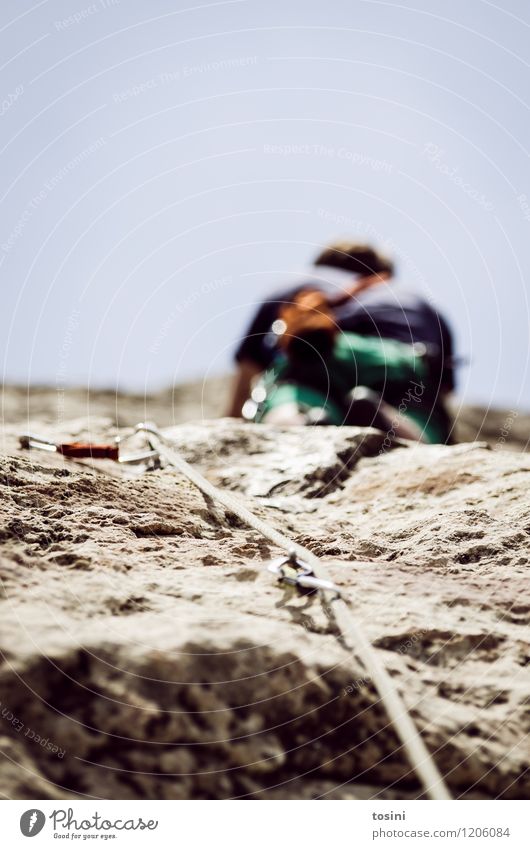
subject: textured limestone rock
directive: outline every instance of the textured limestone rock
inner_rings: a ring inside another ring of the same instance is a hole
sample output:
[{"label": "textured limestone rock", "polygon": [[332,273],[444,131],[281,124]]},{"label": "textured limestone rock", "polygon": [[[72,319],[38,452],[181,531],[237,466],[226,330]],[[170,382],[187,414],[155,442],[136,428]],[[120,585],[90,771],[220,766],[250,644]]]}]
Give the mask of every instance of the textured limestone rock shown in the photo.
[{"label": "textured limestone rock", "polygon": [[[124,479],[114,465],[100,462],[98,470],[57,456],[17,450],[16,427],[4,429],[1,468],[1,557],[0,793],[14,798],[202,798],[415,797],[420,792],[364,668],[339,642],[330,610],[315,595],[300,597],[277,586],[265,566],[275,547],[209,502],[172,469]],[[473,445],[394,448],[380,454],[382,436],[373,431],[325,428],[283,430],[222,420],[174,427],[169,432],[183,454],[263,517],[327,560],[336,581],[348,591],[353,610],[378,648],[455,795],[516,798],[528,797],[528,680],[530,456]],[[109,420],[91,418],[62,423],[60,436],[101,438],[113,431]]]},{"label": "textured limestone rock", "polygon": [[[7,422],[33,423],[38,420],[55,430],[79,416],[95,420],[105,417],[121,428],[134,425],[141,419],[150,419],[165,427],[197,420],[216,418],[224,414],[231,380],[230,376],[218,376],[210,379],[176,385],[152,394],[137,395],[109,390],[79,388],[53,389],[48,387],[4,386],[0,389],[3,419]],[[452,414],[456,420],[455,433],[456,442],[485,441],[497,449],[509,448],[520,451],[528,451],[530,438],[530,413],[486,407],[463,405],[456,398],[452,405]]]}]

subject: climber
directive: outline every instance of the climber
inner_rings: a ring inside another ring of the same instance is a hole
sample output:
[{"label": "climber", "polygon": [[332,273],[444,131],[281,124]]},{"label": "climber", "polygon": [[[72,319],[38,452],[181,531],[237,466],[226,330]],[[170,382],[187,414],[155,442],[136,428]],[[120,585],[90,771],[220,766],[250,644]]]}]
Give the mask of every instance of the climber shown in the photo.
[{"label": "climber", "polygon": [[393,437],[429,442],[442,442],[444,434],[444,419],[440,416],[432,390],[431,374],[432,364],[426,346],[422,344],[410,345],[394,340],[339,331],[325,297],[322,293],[305,291],[296,295],[292,303],[281,308],[275,329],[278,339],[278,353],[272,365],[255,387],[244,408],[245,417],[277,424],[350,424],[376,427],[388,435],[390,444]]},{"label": "climber", "polygon": [[[449,441],[452,423],[445,407],[446,398],[454,387],[451,334],[445,320],[425,299],[391,284],[393,265],[391,261],[369,246],[343,242],[330,245],[315,260],[315,266],[335,269],[340,272],[340,285],[331,286],[328,280],[315,276],[286,291],[278,293],[264,302],[258,310],[247,333],[236,350],[237,371],[228,414],[239,417],[256,377],[272,367],[276,371],[278,359],[285,364],[286,343],[280,344],[283,315],[290,305],[300,306],[300,295],[318,293],[322,299],[317,310],[322,318],[324,312],[331,320],[337,333],[335,341],[342,361],[346,350],[367,349],[391,362],[390,352],[413,350],[416,367],[428,371],[428,389],[414,407],[422,410],[421,416],[437,422],[431,435],[437,441]],[[396,395],[396,384],[388,374],[383,386],[378,379],[357,389],[350,401],[355,401],[347,420],[353,423],[379,426],[383,425],[382,413],[385,404],[393,406],[402,402]],[[257,388],[258,397],[264,393],[263,381]],[[345,333],[355,335],[348,341],[339,337]],[[369,389],[379,393],[379,399],[369,394]],[[270,372],[264,381],[270,386],[271,376]],[[362,386],[358,380],[349,389]],[[252,415],[252,405],[247,405],[247,411]],[[304,369],[307,376],[313,364]],[[370,410],[377,413],[374,420]],[[354,413],[359,419],[353,422]]]}]

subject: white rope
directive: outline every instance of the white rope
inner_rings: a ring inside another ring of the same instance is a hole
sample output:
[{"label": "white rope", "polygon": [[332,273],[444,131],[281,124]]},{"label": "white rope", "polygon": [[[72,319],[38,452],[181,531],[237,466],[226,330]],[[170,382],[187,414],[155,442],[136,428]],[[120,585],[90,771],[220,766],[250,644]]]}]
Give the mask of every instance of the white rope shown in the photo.
[{"label": "white rope", "polygon": [[[342,635],[357,653],[371,675],[375,686],[407,754],[411,764],[424,787],[427,796],[433,800],[450,800],[451,796],[443,779],[416,727],[391,677],[361,627],[356,621],[342,596],[332,600],[335,617]],[[162,434],[156,427],[141,423],[136,428],[148,433],[155,448],[163,459],[189,479],[193,484],[212,500],[218,502],[244,522],[282,549],[294,553],[311,567],[316,578],[332,581],[327,568],[318,557],[309,550],[297,544],[254,514],[228,493],[217,488],[187,462],[175,449],[168,445]]]}]

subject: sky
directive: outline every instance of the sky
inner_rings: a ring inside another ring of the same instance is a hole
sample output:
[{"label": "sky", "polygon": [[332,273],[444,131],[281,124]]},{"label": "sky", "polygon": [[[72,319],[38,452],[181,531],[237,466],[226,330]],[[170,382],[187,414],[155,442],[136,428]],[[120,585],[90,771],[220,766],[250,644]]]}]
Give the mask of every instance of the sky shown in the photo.
[{"label": "sky", "polygon": [[2,0],[0,10],[1,120],[0,278],[1,282],[0,351],[4,381],[150,391],[185,380],[227,372],[237,340],[261,298],[302,274],[325,243],[340,236],[368,241],[394,255],[400,283],[421,292],[439,307],[454,328],[457,352],[466,362],[459,370],[458,395],[467,402],[526,409],[530,407],[529,327],[530,207],[528,148],[530,73],[530,6],[523,0],[503,0],[502,5],[484,0],[431,0],[402,3],[384,0],[234,0],[223,2],[109,0]]}]

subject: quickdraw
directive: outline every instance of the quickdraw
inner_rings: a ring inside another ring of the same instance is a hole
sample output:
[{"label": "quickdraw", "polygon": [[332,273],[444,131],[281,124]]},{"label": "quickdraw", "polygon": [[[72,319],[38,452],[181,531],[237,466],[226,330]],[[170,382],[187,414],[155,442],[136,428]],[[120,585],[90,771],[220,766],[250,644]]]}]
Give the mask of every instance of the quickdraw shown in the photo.
[{"label": "quickdraw", "polygon": [[74,441],[65,443],[56,443],[38,435],[30,433],[26,433],[19,436],[19,442],[22,449],[35,449],[58,453],[70,459],[107,459],[122,464],[129,464],[133,465],[145,463],[148,468],[156,468],[159,463],[159,455],[157,451],[152,449],[127,455],[120,455],[121,437],[117,437],[112,443],[106,444]]},{"label": "quickdraw", "polygon": [[288,556],[279,557],[270,562],[267,569],[278,577],[278,581],[295,587],[301,591],[308,590],[312,591],[319,590],[323,592],[331,592],[337,598],[342,596],[342,591],[335,583],[315,577],[311,566],[298,558],[295,551],[291,550]]}]

